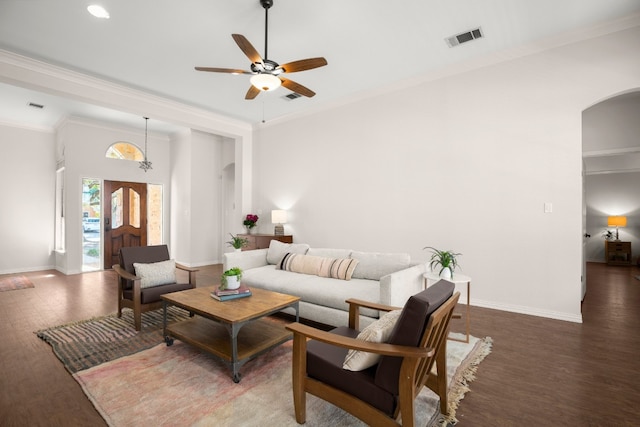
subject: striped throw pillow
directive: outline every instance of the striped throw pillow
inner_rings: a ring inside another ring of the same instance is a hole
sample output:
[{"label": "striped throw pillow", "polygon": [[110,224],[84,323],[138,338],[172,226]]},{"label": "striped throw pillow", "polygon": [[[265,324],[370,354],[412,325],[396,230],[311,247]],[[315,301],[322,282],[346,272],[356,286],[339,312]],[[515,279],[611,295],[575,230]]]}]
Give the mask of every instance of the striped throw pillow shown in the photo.
[{"label": "striped throw pillow", "polygon": [[295,272],[303,274],[310,274],[322,277],[334,278],[344,280],[350,280],[352,276],[353,272],[359,261],[355,259],[350,259],[332,258],[292,253],[286,253],[277,266],[278,269]]}]

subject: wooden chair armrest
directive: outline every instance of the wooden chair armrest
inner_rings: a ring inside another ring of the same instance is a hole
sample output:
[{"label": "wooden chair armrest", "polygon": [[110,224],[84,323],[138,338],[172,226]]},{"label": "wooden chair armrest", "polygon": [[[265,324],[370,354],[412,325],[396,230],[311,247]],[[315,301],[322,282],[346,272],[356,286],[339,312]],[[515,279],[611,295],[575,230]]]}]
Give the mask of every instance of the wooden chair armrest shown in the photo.
[{"label": "wooden chair armrest", "polygon": [[348,299],[344,301],[351,305],[355,305],[359,307],[369,308],[371,309],[383,311],[387,311],[387,312],[395,310],[401,310],[403,307],[398,307],[390,306],[386,305],[358,299]]},{"label": "wooden chair armrest", "polygon": [[199,269],[188,267],[181,264],[176,263],[176,268],[184,271],[188,272],[189,280],[189,282],[192,286],[194,289],[196,286],[196,274],[199,270]]},{"label": "wooden chair armrest", "polygon": [[401,310],[401,307],[395,307],[373,302],[356,299],[349,299],[345,301],[349,304],[349,327],[352,329],[359,330],[359,311],[360,307],[372,309],[386,312],[396,310]]},{"label": "wooden chair armrest", "polygon": [[284,326],[294,333],[294,339],[304,339],[308,338],[345,348],[369,352],[383,355],[401,357],[416,358],[431,357],[434,353],[434,349],[407,346],[395,345],[384,343],[375,343],[337,335],[298,323],[294,323]]},{"label": "wooden chair armrest", "polygon": [[123,269],[120,265],[116,264],[112,266],[114,267],[113,268],[119,276],[127,280],[131,280],[133,281],[142,279],[139,277],[134,275]]},{"label": "wooden chair armrest", "polygon": [[188,267],[181,264],[176,263],[175,265],[178,269],[190,272],[196,272],[200,269]]}]

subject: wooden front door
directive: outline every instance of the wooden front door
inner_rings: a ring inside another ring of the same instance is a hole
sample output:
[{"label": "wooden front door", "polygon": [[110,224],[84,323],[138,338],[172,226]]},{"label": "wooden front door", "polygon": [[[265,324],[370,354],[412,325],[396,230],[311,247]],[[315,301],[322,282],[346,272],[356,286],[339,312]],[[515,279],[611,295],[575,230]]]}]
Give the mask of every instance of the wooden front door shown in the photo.
[{"label": "wooden front door", "polygon": [[115,181],[104,181],[104,211],[103,215],[105,232],[104,233],[105,248],[104,253],[104,268],[108,269],[119,262],[118,255],[121,247],[142,246],[147,246],[147,184]]}]

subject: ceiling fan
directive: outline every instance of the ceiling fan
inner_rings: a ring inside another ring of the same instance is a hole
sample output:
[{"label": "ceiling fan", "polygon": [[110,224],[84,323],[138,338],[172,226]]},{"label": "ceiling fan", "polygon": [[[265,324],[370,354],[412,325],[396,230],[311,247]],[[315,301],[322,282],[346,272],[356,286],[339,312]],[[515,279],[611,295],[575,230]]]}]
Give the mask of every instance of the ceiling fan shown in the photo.
[{"label": "ceiling fan", "polygon": [[265,40],[264,59],[244,36],[239,34],[232,34],[233,39],[246,56],[251,60],[250,71],[239,69],[208,67],[195,67],[196,70],[201,71],[237,74],[248,74],[253,75],[250,80],[252,84],[244,98],[248,100],[254,99],[262,91],[270,91],[276,89],[281,85],[301,95],[312,98],[316,93],[304,86],[291,80],[284,78],[281,74],[309,70],[327,65],[326,59],[322,57],[310,58],[291,62],[281,65],[274,61],[268,59],[268,9],[273,6],[273,0],[259,0],[265,11]]}]

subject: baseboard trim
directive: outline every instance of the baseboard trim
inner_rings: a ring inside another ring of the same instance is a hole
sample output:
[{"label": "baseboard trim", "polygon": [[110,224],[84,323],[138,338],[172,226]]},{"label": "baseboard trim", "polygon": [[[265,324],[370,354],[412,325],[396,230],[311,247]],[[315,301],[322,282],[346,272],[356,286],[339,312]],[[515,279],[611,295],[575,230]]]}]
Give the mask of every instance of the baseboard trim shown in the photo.
[{"label": "baseboard trim", "polygon": [[582,315],[573,315],[568,313],[537,309],[530,307],[506,304],[501,304],[489,301],[474,299],[471,305],[486,308],[534,316],[554,319],[576,323],[583,323]]},{"label": "baseboard trim", "polygon": [[26,268],[21,268],[8,270],[4,270],[0,271],[0,274],[9,274],[22,273],[40,271],[51,270],[55,270],[56,268],[55,266],[51,265],[47,266],[34,267]]}]

